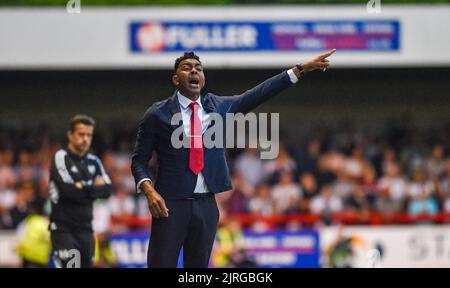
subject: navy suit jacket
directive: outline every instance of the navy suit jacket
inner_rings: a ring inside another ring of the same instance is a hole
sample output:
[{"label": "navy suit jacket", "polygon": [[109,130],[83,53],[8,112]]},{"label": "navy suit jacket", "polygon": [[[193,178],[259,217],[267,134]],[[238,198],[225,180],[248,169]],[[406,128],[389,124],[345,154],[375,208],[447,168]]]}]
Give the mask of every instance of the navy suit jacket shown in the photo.
[{"label": "navy suit jacket", "polygon": [[[140,121],[131,167],[137,185],[144,178],[154,179],[149,174],[148,163],[152,156],[152,152],[156,151],[158,167],[155,188],[164,199],[172,200],[192,197],[198,176],[189,169],[189,148],[174,148],[171,143],[172,132],[181,125],[172,125],[171,120],[173,115],[181,112],[176,91],[173,96],[150,106]],[[219,96],[209,93],[201,97],[203,109],[208,113],[218,113],[225,119],[227,113],[246,113],[293,84],[289,77],[288,73],[285,71],[275,76],[270,78],[253,88],[240,95],[230,96]],[[231,181],[224,148],[204,148],[204,168],[202,172],[209,190],[214,194],[232,189]]]}]

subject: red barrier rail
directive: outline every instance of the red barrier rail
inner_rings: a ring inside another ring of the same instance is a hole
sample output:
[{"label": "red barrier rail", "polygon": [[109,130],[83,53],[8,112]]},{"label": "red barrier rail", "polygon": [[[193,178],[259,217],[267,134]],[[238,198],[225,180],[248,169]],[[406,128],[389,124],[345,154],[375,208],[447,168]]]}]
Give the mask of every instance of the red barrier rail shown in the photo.
[{"label": "red barrier rail", "polygon": [[[356,225],[360,224],[369,225],[382,225],[405,224],[403,225],[422,223],[428,223],[441,224],[450,223],[450,213],[440,213],[436,215],[420,214],[422,215],[410,215],[407,213],[383,213],[373,212],[367,213],[344,212],[331,214],[329,218],[331,222],[337,224]],[[262,223],[270,227],[274,227],[283,226],[287,224],[298,224],[304,226],[312,226],[323,221],[323,216],[316,214],[308,214],[276,215],[266,216],[250,214],[236,214],[229,217],[236,219],[244,226],[250,226],[256,223]],[[124,224],[132,228],[139,228],[148,227],[151,223],[151,217],[123,216],[114,216],[112,219],[113,223],[120,224]]]}]

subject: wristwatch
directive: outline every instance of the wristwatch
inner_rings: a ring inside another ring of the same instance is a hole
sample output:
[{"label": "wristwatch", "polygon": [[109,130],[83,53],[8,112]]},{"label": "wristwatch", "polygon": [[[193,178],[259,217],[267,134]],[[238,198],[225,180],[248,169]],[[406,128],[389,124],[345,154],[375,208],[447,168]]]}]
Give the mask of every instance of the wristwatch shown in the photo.
[{"label": "wristwatch", "polygon": [[301,78],[305,73],[305,72],[299,63],[298,65],[297,63],[293,69],[294,74],[298,77],[296,78]]}]

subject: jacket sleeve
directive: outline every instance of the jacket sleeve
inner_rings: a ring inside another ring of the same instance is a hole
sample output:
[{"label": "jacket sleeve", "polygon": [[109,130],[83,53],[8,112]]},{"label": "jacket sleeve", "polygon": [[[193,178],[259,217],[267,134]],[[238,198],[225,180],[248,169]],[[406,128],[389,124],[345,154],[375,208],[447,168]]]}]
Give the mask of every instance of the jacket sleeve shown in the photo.
[{"label": "jacket sleeve", "polygon": [[111,190],[111,180],[107,173],[106,172],[100,159],[96,156],[94,156],[96,163],[98,173],[95,177],[102,177],[103,180],[105,184],[103,185],[93,185],[85,186],[85,188],[92,199],[104,198],[108,198],[110,196]]},{"label": "jacket sleeve", "polygon": [[92,201],[84,189],[78,189],[75,185],[75,181],[69,171],[66,162],[66,154],[63,150],[59,150],[55,155],[52,162],[51,166],[50,177],[50,197],[55,201],[66,201],[79,204],[86,204]]},{"label": "jacket sleeve", "polygon": [[246,91],[242,94],[228,97],[223,97],[226,110],[227,113],[246,113],[250,111],[287,88],[293,86],[294,84],[290,79],[287,71],[283,71],[283,72],[268,79],[251,89]]},{"label": "jacket sleeve", "polygon": [[140,186],[143,181],[148,180],[153,181],[150,175],[148,167],[148,163],[152,157],[152,153],[155,149],[158,137],[158,120],[155,109],[155,105],[152,105],[145,113],[142,119],[139,124],[134,151],[132,157],[131,169],[135,180],[136,187],[137,193],[141,192]]}]

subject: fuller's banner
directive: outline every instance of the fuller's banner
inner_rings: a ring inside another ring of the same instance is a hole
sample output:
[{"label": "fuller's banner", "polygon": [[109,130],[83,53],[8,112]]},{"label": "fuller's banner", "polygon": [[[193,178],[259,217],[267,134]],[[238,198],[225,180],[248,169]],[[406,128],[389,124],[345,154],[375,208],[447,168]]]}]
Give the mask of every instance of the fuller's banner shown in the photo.
[{"label": "fuller's banner", "polygon": [[193,50],[201,52],[212,51],[212,52],[247,51],[322,51],[336,48],[340,51],[398,51],[400,47],[400,21],[393,19],[386,20],[364,20],[360,21],[338,20],[304,21],[269,21],[237,22],[233,21],[225,22],[203,22],[193,21],[189,22],[177,21],[133,22],[130,25],[130,48],[133,53],[147,52],[154,53]]}]

